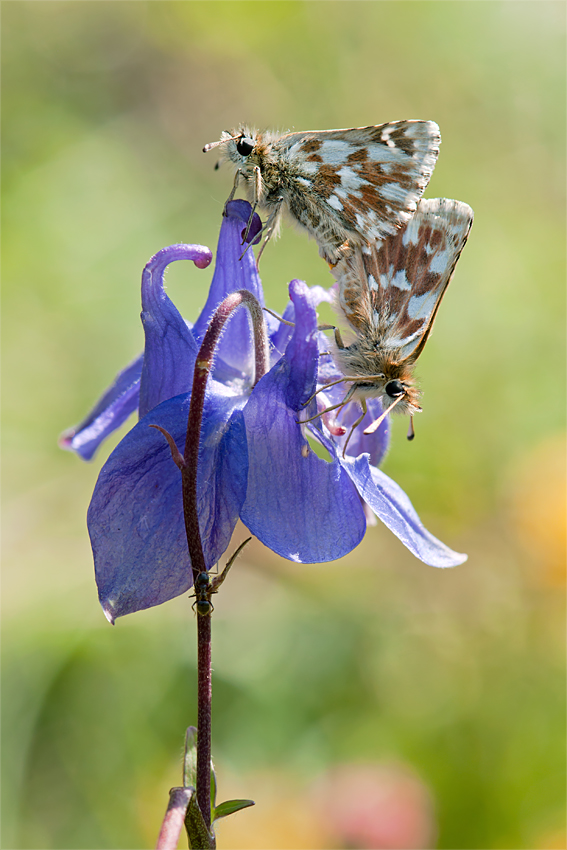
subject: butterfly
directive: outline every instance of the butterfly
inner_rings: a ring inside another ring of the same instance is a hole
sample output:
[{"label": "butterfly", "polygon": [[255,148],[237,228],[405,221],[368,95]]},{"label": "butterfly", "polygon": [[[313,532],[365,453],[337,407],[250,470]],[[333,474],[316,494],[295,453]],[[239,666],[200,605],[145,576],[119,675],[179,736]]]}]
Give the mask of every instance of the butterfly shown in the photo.
[{"label": "butterfly", "polygon": [[410,415],[409,439],[413,439],[413,415],[420,411],[418,390],[413,380],[413,368],[427,341],[438,309],[468,236],[473,220],[473,211],[466,203],[447,199],[420,200],[416,213],[406,226],[384,240],[350,250],[332,270],[337,282],[337,305],[355,334],[354,341],[345,346],[339,331],[335,331],[336,347],[332,355],[343,377],[324,386],[321,390],[344,381],[352,383],[342,402],[322,412],[343,407],[347,402],[355,400],[361,403],[363,414],[352,427],[350,436],[367,412],[365,398],[380,398],[384,413],[363,432],[369,434],[376,430],[386,415],[394,409]]},{"label": "butterfly", "polygon": [[276,234],[284,210],[317,241],[321,254],[332,267],[346,251],[345,240],[352,247],[383,239],[396,233],[397,229],[409,221],[430,179],[438,156],[441,139],[437,124],[431,121],[405,120],[367,127],[291,133],[280,136],[274,133],[254,130],[247,127],[223,132],[219,141],[204,146],[204,152],[220,146],[223,160],[228,160],[235,169],[235,181],[229,200],[233,198],[239,183],[243,180],[254,211],[258,207],[268,214],[263,230],[264,241],[261,252],[271,237]]}]

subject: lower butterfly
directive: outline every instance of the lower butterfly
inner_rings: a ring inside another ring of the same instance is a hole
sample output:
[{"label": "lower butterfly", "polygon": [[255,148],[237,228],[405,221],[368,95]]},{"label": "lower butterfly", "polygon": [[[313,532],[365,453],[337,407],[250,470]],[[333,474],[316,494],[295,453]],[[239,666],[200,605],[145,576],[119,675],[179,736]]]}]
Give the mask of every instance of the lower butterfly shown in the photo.
[{"label": "lower butterfly", "polygon": [[343,377],[334,383],[350,382],[351,386],[340,403],[327,410],[340,408],[353,399],[361,403],[363,414],[353,426],[350,434],[366,414],[366,398],[380,398],[384,413],[365,430],[365,434],[375,431],[385,416],[395,409],[411,416],[408,439],[413,438],[413,415],[420,411],[418,390],[413,380],[413,368],[427,341],[440,303],[449,283],[473,222],[473,211],[466,203],[446,199],[420,200],[416,213],[405,227],[386,239],[363,247],[355,247],[332,269],[338,285],[338,305],[356,336],[352,343],[345,346],[339,332],[335,331],[336,347],[333,356]]}]

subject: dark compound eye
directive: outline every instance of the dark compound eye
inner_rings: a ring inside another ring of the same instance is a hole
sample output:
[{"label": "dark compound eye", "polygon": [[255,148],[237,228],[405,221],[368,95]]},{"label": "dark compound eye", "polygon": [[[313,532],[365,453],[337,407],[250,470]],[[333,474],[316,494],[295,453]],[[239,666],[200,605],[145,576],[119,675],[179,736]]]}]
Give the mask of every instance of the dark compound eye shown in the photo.
[{"label": "dark compound eye", "polygon": [[255,145],[254,140],[248,137],[243,136],[237,141],[236,146],[238,153],[243,156],[248,156],[253,150]]},{"label": "dark compound eye", "polygon": [[388,396],[394,399],[404,395],[405,394],[405,390],[402,384],[399,380],[393,380],[386,383],[385,390]]}]

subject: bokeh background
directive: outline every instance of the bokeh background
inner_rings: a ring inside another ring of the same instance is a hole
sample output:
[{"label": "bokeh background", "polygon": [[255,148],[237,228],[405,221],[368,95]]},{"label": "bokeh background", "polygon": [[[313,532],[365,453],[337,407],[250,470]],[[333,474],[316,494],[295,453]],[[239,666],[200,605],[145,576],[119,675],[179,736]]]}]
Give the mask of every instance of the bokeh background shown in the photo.
[{"label": "bokeh background", "polygon": [[[476,223],[418,369],[424,396],[414,444],[405,442],[406,421],[397,421],[384,470],[403,486],[429,529],[470,560],[454,570],[438,571],[415,560],[383,526],[371,528],[359,548],[339,563],[299,566],[279,559],[257,542],[249,546],[214,603],[214,747],[221,797],[253,797],[258,805],[220,824],[218,845],[225,848],[564,848],[564,557],[565,5],[560,2],[75,2],[31,2],[3,2],[3,245],[4,537],[3,844],[4,848],[137,848],[154,846],[170,786],[179,785],[183,729],[195,720],[195,621],[186,597],[108,625],[98,605],[84,517],[94,481],[115,440],[88,465],[56,447],[58,433],[79,420],[111,379],[142,348],[139,283],[143,264],[161,247],[181,240],[216,245],[222,207],[233,180],[228,169],[214,170],[215,154],[202,155],[201,146],[242,122],[285,130],[358,126],[404,118],[435,119],[444,142],[427,196],[464,199],[475,209]],[[326,286],[333,282],[313,242],[289,226],[261,259],[268,305],[282,311],[291,277]],[[186,263],[169,270],[169,293],[189,319],[198,315],[212,274]]]}]

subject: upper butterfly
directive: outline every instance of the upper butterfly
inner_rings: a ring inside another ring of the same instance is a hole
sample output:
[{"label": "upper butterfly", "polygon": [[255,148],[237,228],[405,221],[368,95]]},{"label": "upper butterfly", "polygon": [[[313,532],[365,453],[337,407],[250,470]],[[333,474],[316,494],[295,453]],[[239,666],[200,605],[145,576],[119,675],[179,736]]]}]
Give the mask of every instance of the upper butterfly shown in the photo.
[{"label": "upper butterfly", "polygon": [[[333,356],[344,377],[340,379],[353,384],[337,408],[354,399],[361,401],[364,416],[366,410],[365,397],[380,397],[385,413],[394,408],[411,415],[421,410],[418,402],[419,394],[412,377],[413,367],[424,347],[432,328],[434,319],[469,233],[473,220],[473,211],[466,203],[445,199],[421,200],[415,214],[405,228],[382,242],[355,249],[345,256],[333,270],[338,286],[338,305],[356,336],[350,345],[344,347],[340,334],[336,333],[337,348]],[[383,416],[366,429],[365,434],[375,431]],[[409,438],[413,436],[411,424]]]},{"label": "upper butterfly", "polygon": [[223,159],[232,162],[236,171],[234,185],[229,200],[234,196],[240,177],[244,180],[250,202],[269,214],[263,229],[266,243],[277,230],[284,209],[314,237],[319,246],[321,255],[333,266],[344,253],[346,239],[353,246],[381,240],[409,221],[431,177],[438,155],[441,138],[437,124],[430,121],[408,120],[358,128],[290,133],[282,136],[269,132],[261,132],[244,127],[222,133],[220,141],[204,146],[204,152],[220,146],[223,151]]}]

